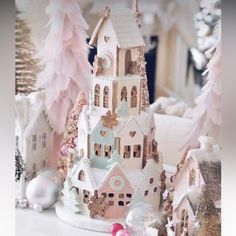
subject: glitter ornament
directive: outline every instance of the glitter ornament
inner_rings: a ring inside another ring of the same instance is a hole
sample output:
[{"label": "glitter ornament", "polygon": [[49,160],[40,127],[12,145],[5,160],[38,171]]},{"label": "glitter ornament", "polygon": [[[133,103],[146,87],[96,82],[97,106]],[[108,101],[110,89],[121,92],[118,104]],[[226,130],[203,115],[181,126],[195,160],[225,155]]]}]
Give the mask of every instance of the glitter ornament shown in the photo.
[{"label": "glitter ornament", "polygon": [[116,236],[116,234],[119,230],[123,229],[123,225],[122,225],[118,223],[114,223],[111,227],[110,231],[111,229],[111,234],[114,236]]},{"label": "glitter ornament", "polygon": [[126,225],[132,235],[139,236],[143,235],[141,236],[147,235],[146,232],[146,227],[150,225],[152,224],[150,223],[156,222],[159,220],[159,216],[156,210],[150,205],[143,202],[139,202],[134,204],[130,210],[127,215],[126,220]]},{"label": "glitter ornament", "polygon": [[131,236],[131,234],[128,229],[120,229],[116,234],[115,236]]},{"label": "glitter ornament", "polygon": [[30,204],[34,206],[36,204],[44,209],[47,209],[53,205],[57,200],[60,192],[61,186],[59,176],[58,178],[57,173],[50,170],[46,170],[42,172],[38,175],[38,176],[31,180],[27,186],[26,191],[26,196]]}]

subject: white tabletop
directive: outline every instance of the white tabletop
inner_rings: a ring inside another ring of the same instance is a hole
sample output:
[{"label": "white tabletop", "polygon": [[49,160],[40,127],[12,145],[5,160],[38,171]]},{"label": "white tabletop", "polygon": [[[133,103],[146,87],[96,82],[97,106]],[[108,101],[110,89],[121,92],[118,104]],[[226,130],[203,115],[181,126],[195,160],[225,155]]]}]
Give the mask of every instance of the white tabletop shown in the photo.
[{"label": "white tabletop", "polygon": [[54,209],[46,210],[42,212],[37,212],[30,209],[16,209],[16,236],[107,236],[112,234],[99,233],[91,231],[83,230],[67,224],[61,221],[55,214]]}]

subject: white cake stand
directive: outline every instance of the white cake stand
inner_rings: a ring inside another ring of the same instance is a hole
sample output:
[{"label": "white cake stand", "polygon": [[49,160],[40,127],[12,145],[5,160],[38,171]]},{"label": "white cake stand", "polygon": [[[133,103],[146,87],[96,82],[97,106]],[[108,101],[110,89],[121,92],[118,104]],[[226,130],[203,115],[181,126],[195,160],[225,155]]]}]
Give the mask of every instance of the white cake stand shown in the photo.
[{"label": "white cake stand", "polygon": [[124,219],[91,219],[90,217],[79,214],[80,213],[76,214],[72,212],[63,206],[63,203],[60,201],[56,204],[55,209],[56,215],[64,222],[79,228],[97,232],[110,233],[110,229],[112,224],[115,223],[119,223],[124,225]]}]

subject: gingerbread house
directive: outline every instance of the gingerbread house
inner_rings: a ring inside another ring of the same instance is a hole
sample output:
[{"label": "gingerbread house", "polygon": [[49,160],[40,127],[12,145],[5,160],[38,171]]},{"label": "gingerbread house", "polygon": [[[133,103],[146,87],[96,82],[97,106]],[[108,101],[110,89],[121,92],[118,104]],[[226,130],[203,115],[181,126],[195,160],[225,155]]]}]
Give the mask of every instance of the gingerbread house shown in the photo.
[{"label": "gingerbread house", "polygon": [[49,122],[45,111],[44,102],[44,91],[31,93],[27,96],[23,95],[15,95],[15,114],[16,116],[15,121],[16,125],[15,126],[16,148],[20,151],[24,161],[27,174],[30,179],[34,177],[38,171],[47,166],[50,155],[52,143],[52,128]]},{"label": "gingerbread house", "polygon": [[177,175],[176,179],[174,183],[174,189],[175,189],[173,205],[173,216],[176,227],[175,229],[176,235],[180,235],[185,232],[192,236],[194,228],[194,224],[197,205],[200,197],[204,188],[208,188],[208,193],[207,197],[214,202],[216,207],[219,207],[218,204],[221,199],[221,172],[220,149],[218,145],[214,145],[212,137],[200,137],[201,145],[199,149],[193,149],[189,151],[185,162],[180,170]]},{"label": "gingerbread house", "polygon": [[136,18],[131,9],[126,9],[110,11],[110,9],[106,8],[93,33],[90,44],[97,47],[97,55],[94,60],[93,66],[92,85],[88,106],[84,106],[78,121],[77,161],[68,173],[72,186],[76,188],[81,205],[80,214],[87,216],[95,217],[93,203],[97,201],[105,201],[104,208],[98,214],[105,218],[124,218],[129,206],[137,200],[135,196],[139,193],[144,202],[149,203],[158,210],[160,205],[161,197],[161,184],[162,162],[157,147],[155,136],[156,128],[153,115],[146,101],[148,95],[143,86],[146,80],[145,73],[145,61],[140,61],[139,53],[144,51],[144,42]]}]

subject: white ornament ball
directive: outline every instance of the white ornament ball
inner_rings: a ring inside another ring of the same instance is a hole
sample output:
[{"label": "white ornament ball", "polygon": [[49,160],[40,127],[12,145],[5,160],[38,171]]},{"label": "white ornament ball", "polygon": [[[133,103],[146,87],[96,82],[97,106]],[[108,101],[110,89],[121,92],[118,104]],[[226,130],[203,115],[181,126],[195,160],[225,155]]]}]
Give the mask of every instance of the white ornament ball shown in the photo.
[{"label": "white ornament ball", "polygon": [[38,176],[31,180],[27,186],[26,191],[26,196],[30,204],[34,206],[36,204],[42,207],[42,209],[46,209],[51,207],[57,200],[59,196],[60,191],[60,187],[58,183],[50,176],[46,175],[38,175]]},{"label": "white ornament ball", "polygon": [[43,210],[42,206],[38,204],[34,204],[33,206],[33,210],[37,211],[38,212],[42,212]]},{"label": "white ornament ball", "polygon": [[135,236],[142,235],[142,236],[146,235],[146,227],[151,225],[151,223],[156,222],[160,220],[160,218],[158,214],[156,209],[149,204],[147,204],[143,202],[139,202],[135,204],[134,204],[129,211],[127,215],[125,223],[126,223],[126,227],[128,228],[131,233],[132,236],[134,235]]}]

